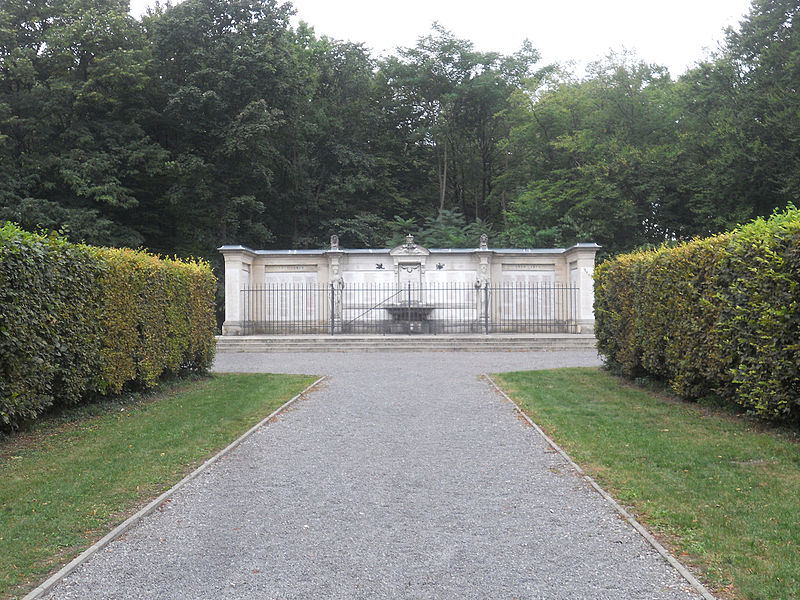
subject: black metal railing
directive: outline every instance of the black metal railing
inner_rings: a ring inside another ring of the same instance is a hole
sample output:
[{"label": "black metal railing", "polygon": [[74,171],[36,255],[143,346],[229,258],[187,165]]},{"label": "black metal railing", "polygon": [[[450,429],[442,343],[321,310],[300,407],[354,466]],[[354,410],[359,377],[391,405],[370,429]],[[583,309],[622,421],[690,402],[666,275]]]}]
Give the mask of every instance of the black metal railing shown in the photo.
[{"label": "black metal railing", "polygon": [[489,297],[488,323],[487,332],[496,332],[513,333],[517,332],[554,333],[578,333],[578,288],[569,284],[553,283],[533,284],[506,284],[495,286],[486,286]]},{"label": "black metal railing", "polygon": [[245,335],[258,334],[277,334],[281,335],[330,333],[330,325],[333,313],[330,303],[331,295],[328,286],[277,283],[251,286],[242,290],[243,327]]},{"label": "black metal railing", "polygon": [[396,333],[537,333],[577,333],[578,310],[578,288],[569,284],[554,283],[532,284],[491,284],[448,283],[423,285],[408,283],[401,285],[368,284],[344,285],[266,284],[242,289],[243,321],[245,334]]}]

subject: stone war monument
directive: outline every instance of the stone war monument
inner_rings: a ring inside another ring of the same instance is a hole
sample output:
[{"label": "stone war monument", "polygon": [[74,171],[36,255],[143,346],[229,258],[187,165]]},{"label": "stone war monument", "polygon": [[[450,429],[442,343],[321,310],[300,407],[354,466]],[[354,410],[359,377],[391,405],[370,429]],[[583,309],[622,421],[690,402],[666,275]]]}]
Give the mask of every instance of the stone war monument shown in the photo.
[{"label": "stone war monument", "polygon": [[222,335],[276,334],[417,333],[464,333],[523,332],[594,333],[593,274],[597,243],[580,243],[569,248],[543,249],[490,248],[488,238],[484,233],[476,249],[430,249],[416,243],[410,234],[403,244],[391,249],[341,249],[338,236],[332,235],[328,250],[255,250],[234,244],[220,247],[225,263],[225,317]]}]

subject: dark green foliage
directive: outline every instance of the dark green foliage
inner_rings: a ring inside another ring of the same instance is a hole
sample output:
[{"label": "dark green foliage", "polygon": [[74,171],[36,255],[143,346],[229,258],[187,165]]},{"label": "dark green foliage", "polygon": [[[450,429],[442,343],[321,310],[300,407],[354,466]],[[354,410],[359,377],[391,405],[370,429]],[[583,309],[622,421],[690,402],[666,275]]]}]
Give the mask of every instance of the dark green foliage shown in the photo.
[{"label": "dark green foliage", "polygon": [[716,393],[764,418],[796,420],[800,417],[800,221],[800,211],[792,208],[767,220],[760,219],[726,234],[669,247],[619,256],[600,265],[596,271],[596,329],[600,353],[631,377],[644,373],[667,380],[679,395],[693,397]]},{"label": "dark green foliage", "polygon": [[425,218],[445,210],[457,210],[471,221],[502,219],[502,193],[493,194],[498,177],[505,167],[505,154],[500,143],[508,135],[509,125],[506,112],[510,95],[521,88],[523,80],[532,78],[540,81],[553,67],[534,69],[540,55],[527,41],[515,55],[478,52],[468,40],[459,39],[440,25],[434,24],[432,33],[421,38],[415,47],[399,49],[398,56],[385,59],[380,66],[380,75],[386,87],[386,103],[393,121],[392,126],[407,156],[392,157],[416,172],[412,187],[405,192],[414,194],[414,215]]},{"label": "dark green foliage", "polygon": [[430,248],[475,248],[479,246],[481,234],[492,235],[492,225],[480,219],[468,223],[463,214],[457,209],[452,210],[442,209],[435,218],[431,217],[427,218],[421,228],[416,225],[414,219],[406,220],[396,218],[394,222],[389,225],[392,234],[387,243],[391,247],[405,243],[406,235],[411,234],[415,236],[415,241]]},{"label": "dark green foliage", "polygon": [[68,244],[59,238],[29,234],[9,224],[0,228],[0,426],[12,425],[20,420],[33,418],[55,402],[76,403],[99,388],[101,367],[100,348],[100,324],[96,317],[100,307],[99,282],[104,268],[94,249]]},{"label": "dark green foliage", "polygon": [[505,229],[514,246],[568,245],[575,241],[594,240],[612,255],[644,245],[711,235],[784,207],[800,198],[800,162],[798,126],[800,66],[799,4],[790,0],[755,0],[739,31],[730,30],[719,53],[674,81],[661,66],[645,64],[628,55],[614,55],[591,66],[589,78],[535,81],[514,93],[508,117],[512,129],[504,143],[509,163],[495,185],[507,195]]},{"label": "dark green foliage", "polygon": [[717,332],[723,364],[730,365],[730,380],[726,387],[736,392],[738,400],[742,405],[758,414],[783,418],[800,417],[800,263],[796,260],[800,241],[800,210],[791,210],[784,214],[777,214],[768,220],[760,219],[734,232],[732,241],[722,263],[719,276],[719,289],[722,311]]},{"label": "dark green foliage", "polygon": [[186,369],[203,370],[210,366],[213,354],[215,328],[213,302],[216,282],[207,264],[189,261],[162,260],[141,252],[95,248],[71,244],[59,237],[30,234],[8,223],[0,229],[0,427],[10,427],[35,417],[55,403],[75,404],[99,395],[119,392],[128,382],[151,387],[163,373]]},{"label": "dark green foliage", "polygon": [[216,248],[226,242],[261,247],[324,247],[333,232],[348,246],[379,246],[413,231],[428,245],[475,245],[476,232],[492,229],[492,244],[525,247],[568,246],[580,241],[597,241],[610,256],[644,245],[711,235],[798,200],[800,185],[797,5],[789,0],[756,0],[738,31],[729,31],[721,51],[676,81],[661,67],[618,53],[594,64],[582,80],[553,65],[541,66],[538,53],[528,41],[513,55],[481,51],[437,24],[412,47],[398,49],[395,55],[376,60],[362,45],[319,37],[308,24],[291,25],[292,6],[275,0],[190,0],[159,7],[138,21],[128,15],[126,0],[5,0],[0,3],[0,220],[12,220],[27,229],[58,229],[72,241],[111,246],[145,247],[162,254],[202,257],[221,267]]},{"label": "dark green foliage", "polygon": [[754,0],[749,14],[737,30],[728,30],[726,44],[712,61],[703,63],[686,74],[679,83],[675,99],[680,110],[680,120],[677,124],[683,155],[683,186],[693,197],[689,208],[694,218],[708,223],[708,232],[723,230],[756,217],[770,214],[775,207],[781,207],[800,198],[800,155],[798,149],[800,98],[796,92],[800,74],[800,5],[794,0]]},{"label": "dark green foliage", "polygon": [[[508,235],[514,246],[567,246],[577,241],[595,241],[612,254],[642,246],[709,232],[707,218],[697,219],[690,211],[695,199],[685,175],[686,168],[679,125],[682,117],[676,95],[676,85],[664,68],[635,60],[631,55],[613,55],[592,65],[590,78],[580,81],[564,81],[544,91],[538,81],[534,89],[514,93],[510,119],[513,124],[506,146],[509,153],[509,166],[502,178],[504,186],[511,192],[506,213]],[[530,93],[538,94],[535,103],[530,100]]]},{"label": "dark green foliage", "polygon": [[0,220],[14,220],[29,229],[44,227],[68,231],[70,238],[90,243],[138,245],[146,238],[138,222],[140,205],[152,191],[153,180],[163,176],[167,155],[144,131],[154,112],[150,54],[139,23],[127,14],[127,3],[114,0],[83,0],[22,2],[14,0],[0,4],[0,216]]}]

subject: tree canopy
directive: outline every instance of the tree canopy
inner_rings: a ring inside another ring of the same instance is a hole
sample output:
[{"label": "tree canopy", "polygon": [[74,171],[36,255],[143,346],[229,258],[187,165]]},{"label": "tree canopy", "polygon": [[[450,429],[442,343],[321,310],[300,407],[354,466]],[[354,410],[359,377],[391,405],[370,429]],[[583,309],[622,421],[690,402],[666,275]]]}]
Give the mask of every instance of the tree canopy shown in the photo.
[{"label": "tree canopy", "polygon": [[475,246],[480,232],[491,232],[492,244],[537,247],[596,241],[609,253],[721,231],[797,201],[800,190],[800,44],[797,3],[786,0],[756,0],[738,29],[729,29],[720,50],[674,81],[666,70],[627,54],[609,55],[579,80],[559,65],[544,65],[531,42],[512,55],[479,51],[437,23],[414,46],[377,60],[362,45],[321,37],[308,25],[291,26],[292,6],[273,0],[192,0],[157,8],[139,21],[129,16],[127,0],[5,0],[0,6],[0,217],[31,229],[58,229],[74,240],[216,259],[215,248],[228,242],[263,247],[321,247],[330,234],[338,233],[344,246],[384,246],[412,232],[429,245]]}]

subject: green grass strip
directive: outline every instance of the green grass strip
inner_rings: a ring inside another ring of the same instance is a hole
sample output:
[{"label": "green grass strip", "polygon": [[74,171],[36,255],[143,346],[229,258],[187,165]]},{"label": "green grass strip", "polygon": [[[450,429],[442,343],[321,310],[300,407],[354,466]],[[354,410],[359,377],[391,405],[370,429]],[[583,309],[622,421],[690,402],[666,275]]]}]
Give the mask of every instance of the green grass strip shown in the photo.
[{"label": "green grass strip", "polygon": [[0,599],[24,594],[62,564],[66,563],[144,504],[168,488],[313,382],[314,378],[303,376],[259,374],[219,375],[174,386],[146,400],[94,409],[102,414],[46,423],[30,433],[11,436],[0,444]]},{"label": "green grass strip", "polygon": [[796,433],[771,430],[767,426],[633,386],[599,369],[564,369],[495,375],[496,381],[565,451],[622,504],[628,507],[669,545],[683,563],[698,568],[719,597],[770,600],[800,598],[800,446]]}]

